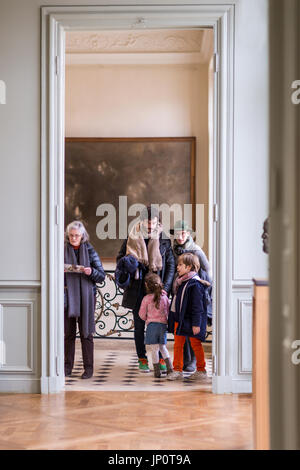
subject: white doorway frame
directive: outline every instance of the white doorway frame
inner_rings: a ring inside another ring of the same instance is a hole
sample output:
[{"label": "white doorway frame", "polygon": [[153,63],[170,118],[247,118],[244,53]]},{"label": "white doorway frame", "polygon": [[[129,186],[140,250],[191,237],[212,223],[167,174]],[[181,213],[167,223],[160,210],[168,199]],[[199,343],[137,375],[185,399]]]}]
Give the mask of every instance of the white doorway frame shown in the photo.
[{"label": "white doorway frame", "polygon": [[41,393],[52,393],[61,391],[64,387],[63,300],[64,190],[64,107],[65,31],[76,30],[93,30],[166,29],[214,28],[214,47],[216,67],[214,86],[214,144],[213,167],[213,194],[210,203],[214,213],[210,228],[213,235],[214,309],[213,350],[213,393],[229,393],[229,326],[226,318],[231,306],[232,253],[233,153],[234,39],[234,5],[202,5],[172,5],[122,6],[42,7],[42,14],[41,135],[41,257],[42,261],[41,314]]}]

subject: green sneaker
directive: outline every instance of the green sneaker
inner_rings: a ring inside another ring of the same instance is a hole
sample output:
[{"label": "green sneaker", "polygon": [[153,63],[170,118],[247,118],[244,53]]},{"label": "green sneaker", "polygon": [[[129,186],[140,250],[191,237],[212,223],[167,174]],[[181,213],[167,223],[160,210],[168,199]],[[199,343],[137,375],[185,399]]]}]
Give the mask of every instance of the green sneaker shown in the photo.
[{"label": "green sneaker", "polygon": [[160,359],[159,362],[159,367],[161,371],[165,372],[167,371],[167,367],[164,360],[162,359]]},{"label": "green sneaker", "polygon": [[150,370],[148,364],[148,360],[144,358],[142,358],[138,360],[139,364],[139,371],[145,373],[150,372]]}]

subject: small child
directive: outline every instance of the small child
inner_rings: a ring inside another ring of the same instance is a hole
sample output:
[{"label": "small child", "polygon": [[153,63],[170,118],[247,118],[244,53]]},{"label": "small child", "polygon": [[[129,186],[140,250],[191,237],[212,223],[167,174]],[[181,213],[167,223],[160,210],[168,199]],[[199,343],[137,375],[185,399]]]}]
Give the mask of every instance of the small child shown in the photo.
[{"label": "small child", "polygon": [[197,370],[187,378],[201,380],[206,379],[205,358],[202,342],[205,340],[207,319],[206,304],[206,298],[205,288],[198,274],[200,267],[198,257],[191,253],[186,253],[181,255],[178,259],[177,271],[179,275],[175,282],[175,288],[176,294],[173,299],[171,310],[173,313],[175,322],[174,335],[174,358],[173,365],[174,371],[168,376],[168,380],[175,380],[183,378],[183,352],[186,336],[190,338],[191,345],[195,353],[197,365]]},{"label": "small child", "polygon": [[148,294],[143,298],[139,312],[140,318],[145,321],[147,326],[145,344],[151,347],[153,367],[154,367],[154,378],[160,378],[161,376],[159,360],[159,351],[160,351],[167,367],[167,374],[173,373],[173,371],[169,353],[166,346],[167,340],[167,324],[170,301],[163,291],[163,285],[159,276],[153,273],[149,273],[145,278],[145,286]]}]

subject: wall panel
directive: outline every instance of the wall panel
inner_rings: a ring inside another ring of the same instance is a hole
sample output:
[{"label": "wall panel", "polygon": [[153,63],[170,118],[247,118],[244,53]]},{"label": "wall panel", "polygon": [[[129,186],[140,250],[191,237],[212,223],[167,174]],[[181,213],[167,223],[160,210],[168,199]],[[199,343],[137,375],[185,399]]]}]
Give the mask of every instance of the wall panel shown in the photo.
[{"label": "wall panel", "polygon": [[40,295],[39,288],[20,287],[20,285],[14,287],[10,286],[0,288],[0,391],[31,392],[39,392],[40,388],[39,380],[40,374],[39,343],[38,334],[40,330],[39,321]]}]

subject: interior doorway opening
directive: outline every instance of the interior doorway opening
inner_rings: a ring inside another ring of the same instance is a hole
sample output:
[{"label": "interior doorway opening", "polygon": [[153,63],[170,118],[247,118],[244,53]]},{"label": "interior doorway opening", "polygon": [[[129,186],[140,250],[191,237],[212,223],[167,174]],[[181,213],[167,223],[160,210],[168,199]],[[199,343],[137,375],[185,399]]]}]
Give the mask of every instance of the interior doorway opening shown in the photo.
[{"label": "interior doorway opening", "polygon": [[[124,373],[135,355],[132,314],[121,307],[121,292],[114,282],[116,258],[130,224],[140,212],[132,210],[132,204],[162,204],[171,208],[167,233],[175,245],[172,230],[176,221],[186,219],[193,230],[194,241],[200,246],[210,262],[209,276],[213,277],[213,210],[214,74],[214,33],[212,28],[132,31],[71,31],[66,33],[65,82],[65,226],[73,220],[82,220],[92,236],[92,243],[99,254],[107,275],[105,282],[97,287],[95,350],[96,373],[92,381],[85,382],[84,389],[122,389],[125,385],[122,376],[108,377],[103,368],[105,364],[113,369],[120,351],[123,360],[125,351],[129,354],[123,367]],[[212,357],[213,329],[210,321],[204,346],[209,374],[212,375]],[[66,389],[82,389],[80,356],[72,378],[67,378]],[[114,206],[112,213],[116,219],[116,230],[112,229],[112,241],[105,232],[109,231],[107,216],[109,204]],[[121,204],[127,196],[126,227],[120,225]],[[173,205],[181,206],[182,211],[175,211]],[[80,351],[78,339],[77,356]],[[158,384],[148,382],[150,387]],[[168,336],[172,344],[173,335]],[[189,142],[194,145],[184,147]],[[140,383],[135,379],[135,387]],[[100,351],[106,349],[104,356]]]},{"label": "interior doorway opening", "polygon": [[237,376],[230,368],[231,358],[236,357],[235,344],[230,341],[231,334],[228,325],[228,313],[232,308],[233,240],[233,122],[234,72],[234,7],[230,5],[209,6],[205,5],[182,5],[166,7],[157,6],[107,7],[42,7],[42,73],[41,80],[42,98],[41,102],[42,124],[41,132],[42,152],[41,169],[42,189],[41,194],[42,232],[41,247],[42,265],[41,324],[42,342],[41,346],[42,364],[41,393],[56,393],[64,388],[64,349],[63,326],[64,316],[62,310],[64,291],[63,287],[64,231],[64,159],[65,135],[65,31],[130,30],[159,29],[201,29],[212,28],[214,32],[214,51],[213,72],[214,76],[213,103],[213,152],[212,159],[213,185],[209,219],[212,225],[212,237],[214,285],[213,376],[213,393],[224,393],[251,390],[251,378],[248,367],[242,366],[243,377],[237,370]]}]

